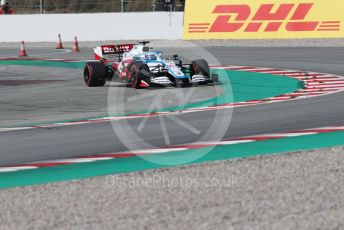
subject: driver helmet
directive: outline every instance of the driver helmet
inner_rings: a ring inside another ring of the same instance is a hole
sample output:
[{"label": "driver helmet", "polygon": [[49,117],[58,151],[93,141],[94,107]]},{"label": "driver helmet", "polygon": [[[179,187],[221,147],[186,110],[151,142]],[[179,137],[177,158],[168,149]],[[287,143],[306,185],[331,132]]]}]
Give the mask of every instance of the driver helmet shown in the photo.
[{"label": "driver helmet", "polygon": [[0,5],[3,6],[7,5],[7,0],[1,0],[1,1]]},{"label": "driver helmet", "polygon": [[156,54],[151,53],[149,54],[145,54],[145,59],[148,60],[157,60],[157,58]]}]

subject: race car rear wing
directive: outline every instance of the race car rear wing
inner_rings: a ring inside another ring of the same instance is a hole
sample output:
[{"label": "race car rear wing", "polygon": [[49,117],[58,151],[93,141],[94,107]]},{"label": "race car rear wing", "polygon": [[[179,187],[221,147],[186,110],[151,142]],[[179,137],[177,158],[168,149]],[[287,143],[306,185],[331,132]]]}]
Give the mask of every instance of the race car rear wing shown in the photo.
[{"label": "race car rear wing", "polygon": [[96,60],[100,60],[104,59],[108,61],[120,61],[121,59],[121,55],[126,52],[128,52],[132,49],[133,49],[135,44],[123,44],[119,45],[109,45],[99,46],[95,48],[94,49],[94,57]]}]

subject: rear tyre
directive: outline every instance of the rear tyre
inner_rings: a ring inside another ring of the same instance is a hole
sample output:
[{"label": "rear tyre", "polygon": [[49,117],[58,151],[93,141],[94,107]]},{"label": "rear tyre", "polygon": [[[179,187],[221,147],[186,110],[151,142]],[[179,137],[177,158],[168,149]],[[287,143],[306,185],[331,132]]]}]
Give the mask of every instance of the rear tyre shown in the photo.
[{"label": "rear tyre", "polygon": [[84,68],[84,80],[87,86],[90,87],[101,87],[105,85],[106,81],[106,69],[105,65],[101,62],[90,62],[86,64]]},{"label": "rear tyre", "polygon": [[148,85],[150,81],[149,80],[151,72],[147,64],[141,63],[133,63],[130,74],[130,83],[131,87],[138,89],[142,87],[141,86],[142,81],[145,81]]}]

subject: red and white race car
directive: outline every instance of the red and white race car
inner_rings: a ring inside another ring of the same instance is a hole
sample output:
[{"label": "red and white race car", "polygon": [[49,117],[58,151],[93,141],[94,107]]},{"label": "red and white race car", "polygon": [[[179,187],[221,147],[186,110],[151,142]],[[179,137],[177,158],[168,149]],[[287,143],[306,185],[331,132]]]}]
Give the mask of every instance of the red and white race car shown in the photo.
[{"label": "red and white race car", "polygon": [[191,64],[184,64],[179,58],[177,54],[167,59],[163,57],[162,52],[158,51],[153,51],[146,45],[150,42],[141,42],[137,44],[107,45],[94,48],[94,56],[96,61],[86,63],[84,70],[84,80],[87,86],[92,87],[104,86],[107,81],[116,80],[130,85],[134,88],[144,88],[156,85],[171,85],[179,87],[182,86],[190,86],[194,84],[204,84],[218,82],[218,76],[214,74],[211,77],[208,63],[203,59],[192,61]]}]

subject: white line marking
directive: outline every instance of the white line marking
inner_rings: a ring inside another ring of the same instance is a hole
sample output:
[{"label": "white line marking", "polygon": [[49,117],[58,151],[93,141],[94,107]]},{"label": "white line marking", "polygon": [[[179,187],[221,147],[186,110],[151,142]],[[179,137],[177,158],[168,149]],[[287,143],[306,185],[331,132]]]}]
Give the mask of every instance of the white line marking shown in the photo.
[{"label": "white line marking", "polygon": [[0,172],[13,172],[21,170],[36,169],[39,167],[29,166],[19,166],[17,167],[0,167]]},{"label": "white line marking", "polygon": [[35,127],[18,127],[14,128],[0,128],[0,132],[12,131],[16,131],[25,130],[32,129]]},{"label": "white line marking", "polygon": [[275,137],[279,138],[278,137],[282,138],[287,137],[294,137],[308,135],[319,134],[316,132],[307,132],[303,133],[284,133],[268,134],[254,136],[250,136],[246,138],[248,139],[255,138],[262,138]]},{"label": "white line marking", "polygon": [[42,161],[30,163],[26,164],[28,165],[43,164],[66,163],[70,164],[75,163],[84,163],[98,161],[103,160],[107,160],[114,159],[111,157],[101,157],[97,158],[91,157],[93,158],[82,157],[84,158],[74,158],[66,159],[52,160]]},{"label": "white line marking", "polygon": [[336,127],[326,127],[316,128],[306,129],[306,132],[308,130],[312,131],[313,130],[344,130],[344,126],[340,126]]},{"label": "white line marking", "polygon": [[240,144],[244,143],[255,142],[255,140],[233,140],[231,141],[224,141],[210,142],[206,143],[208,142],[200,143],[195,143],[195,145],[199,144],[210,145],[231,145]]},{"label": "white line marking", "polygon": [[162,149],[153,149],[143,150],[139,150],[131,151],[132,154],[147,154],[164,153],[177,151],[181,151],[188,150],[188,148],[166,148]]}]

